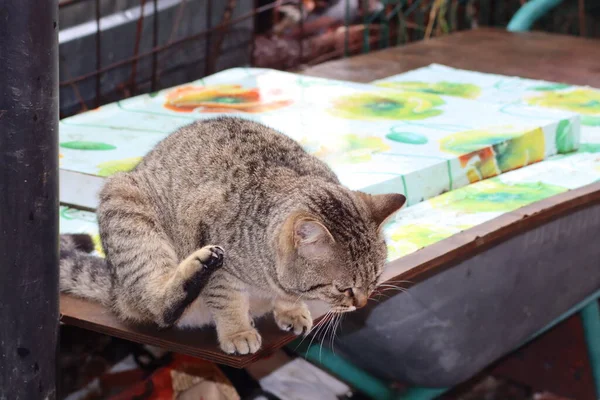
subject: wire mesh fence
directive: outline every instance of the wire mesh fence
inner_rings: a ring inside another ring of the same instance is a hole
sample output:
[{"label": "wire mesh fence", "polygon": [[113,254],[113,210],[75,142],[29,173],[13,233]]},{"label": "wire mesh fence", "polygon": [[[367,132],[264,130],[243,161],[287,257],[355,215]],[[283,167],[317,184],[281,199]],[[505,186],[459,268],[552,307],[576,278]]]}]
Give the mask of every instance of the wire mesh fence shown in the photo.
[{"label": "wire mesh fence", "polygon": [[[448,34],[455,31],[475,28],[481,25],[504,26],[525,0],[61,0],[60,5],[60,64],[61,116],[67,116],[128,97],[191,81],[229,67],[248,66],[292,70],[334,59]],[[592,33],[594,8],[583,0],[567,0],[563,13],[555,13],[541,21],[546,30],[559,29],[570,33]]]}]

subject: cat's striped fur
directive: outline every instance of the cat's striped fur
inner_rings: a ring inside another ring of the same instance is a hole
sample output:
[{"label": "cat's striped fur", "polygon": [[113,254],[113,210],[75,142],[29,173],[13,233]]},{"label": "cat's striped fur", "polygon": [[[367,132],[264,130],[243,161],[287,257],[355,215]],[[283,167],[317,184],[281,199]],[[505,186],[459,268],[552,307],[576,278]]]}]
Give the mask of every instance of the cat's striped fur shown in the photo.
[{"label": "cat's striped fur", "polygon": [[125,320],[156,323],[160,326],[196,326],[214,322],[222,349],[229,353],[254,353],[260,346],[260,336],[253,326],[252,317],[273,309],[279,327],[300,334],[313,326],[310,314],[302,299],[321,299],[337,311],[350,311],[363,305],[375,286],[386,259],[386,247],[379,230],[383,221],[403,205],[405,197],[397,194],[371,196],[345,189],[327,165],[305,152],[296,142],[261,124],[237,118],[223,117],[194,123],[180,129],[157,145],[132,172],[115,174],[108,179],[101,193],[97,212],[101,238],[107,262],[91,256],[76,247],[82,238],[62,237],[61,290],[103,302]]}]

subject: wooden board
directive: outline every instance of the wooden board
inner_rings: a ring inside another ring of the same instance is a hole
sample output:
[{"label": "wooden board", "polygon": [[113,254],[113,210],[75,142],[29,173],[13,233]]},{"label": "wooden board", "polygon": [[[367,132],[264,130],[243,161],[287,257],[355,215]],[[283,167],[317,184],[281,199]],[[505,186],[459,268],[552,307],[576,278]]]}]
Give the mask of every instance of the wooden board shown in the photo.
[{"label": "wooden board", "polygon": [[[502,241],[533,228],[560,216],[563,216],[585,207],[600,203],[600,183],[596,183],[537,202],[465,231],[390,263],[384,275],[384,279],[406,280],[414,284],[435,274]],[[110,312],[100,305],[61,294],[61,322],[137,342],[159,346],[165,349],[195,356],[219,363],[241,368],[269,354],[293,340],[294,336],[279,330],[269,318],[259,322],[258,328],[263,337],[263,348],[257,354],[245,356],[233,356],[222,353],[218,348],[213,329],[183,331],[179,330],[158,331],[152,328],[135,327],[126,325],[118,321]],[[323,313],[313,308],[314,317],[318,319]]]},{"label": "wooden board", "polygon": [[[599,43],[588,40],[537,33],[515,34],[486,29],[467,32],[354,58],[331,62],[305,71],[309,75],[366,82],[396,74],[434,62],[447,64],[454,67],[572,83],[600,86],[599,68],[589,56],[600,49]],[[596,183],[537,202],[465,231],[390,263],[385,274],[386,278],[408,280],[414,284],[500,242],[560,216],[566,215],[581,208],[600,203],[600,183]],[[61,322],[138,342],[150,344],[235,367],[243,367],[281,347],[293,339],[291,335],[278,330],[269,319],[262,321],[257,325],[263,337],[263,348],[259,353],[242,357],[223,354],[218,348],[213,330],[175,331],[159,332],[155,329],[127,326],[119,322],[103,307],[89,302],[61,295]],[[320,315],[316,309],[315,317]]]},{"label": "wooden board", "polygon": [[346,59],[327,62],[302,71],[307,75],[365,83],[435,63],[441,64],[456,68],[565,83],[600,87],[600,66],[593,55],[600,54],[600,41],[539,32],[511,33],[499,29],[483,28],[477,30],[460,32],[448,36],[412,43],[403,47],[386,49]]}]

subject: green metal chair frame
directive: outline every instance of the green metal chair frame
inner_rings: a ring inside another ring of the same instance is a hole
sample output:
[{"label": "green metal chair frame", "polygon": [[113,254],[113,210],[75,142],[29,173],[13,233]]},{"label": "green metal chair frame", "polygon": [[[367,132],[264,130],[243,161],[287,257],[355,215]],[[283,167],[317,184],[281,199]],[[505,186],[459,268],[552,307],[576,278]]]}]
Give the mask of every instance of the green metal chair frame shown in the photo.
[{"label": "green metal chair frame", "polygon": [[[375,400],[431,400],[446,392],[450,388],[411,388],[401,392],[394,389],[386,382],[373,376],[334,353],[330,349],[314,344],[308,345],[299,340],[290,344],[290,348],[296,351],[312,363],[328,371],[368,396]],[[600,290],[569,310],[533,336],[522,345],[525,345],[578,312],[582,321],[589,359],[596,388],[597,399],[600,399]]]}]

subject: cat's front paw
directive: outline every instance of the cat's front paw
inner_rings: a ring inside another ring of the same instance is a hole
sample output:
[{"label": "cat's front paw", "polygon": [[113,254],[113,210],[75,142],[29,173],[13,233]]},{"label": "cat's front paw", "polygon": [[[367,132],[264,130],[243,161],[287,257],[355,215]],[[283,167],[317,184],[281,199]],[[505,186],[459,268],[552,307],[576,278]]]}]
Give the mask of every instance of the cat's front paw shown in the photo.
[{"label": "cat's front paw", "polygon": [[309,332],[314,324],[309,309],[304,305],[302,305],[297,307],[288,309],[281,309],[275,308],[274,315],[275,320],[279,328],[285,331],[293,331],[296,335],[305,334]]},{"label": "cat's front paw", "polygon": [[243,355],[248,354],[252,354],[258,351],[261,346],[262,339],[258,332],[254,329],[238,332],[233,334],[225,335],[219,338],[220,346],[225,353],[232,354],[238,354]]}]

